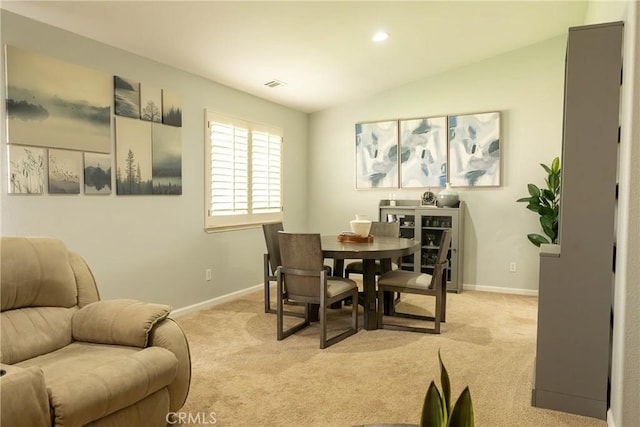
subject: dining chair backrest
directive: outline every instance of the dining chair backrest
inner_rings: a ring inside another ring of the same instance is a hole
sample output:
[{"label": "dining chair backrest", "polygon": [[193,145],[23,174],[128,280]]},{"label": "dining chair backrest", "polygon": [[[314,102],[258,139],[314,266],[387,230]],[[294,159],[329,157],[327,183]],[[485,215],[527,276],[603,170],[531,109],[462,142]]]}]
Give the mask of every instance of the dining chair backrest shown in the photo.
[{"label": "dining chair backrest", "polygon": [[304,276],[295,274],[285,275],[285,282],[289,298],[295,299],[295,296],[312,297],[320,297],[320,281],[319,276],[320,272],[324,270],[323,265],[323,259],[320,234],[293,233],[279,232],[279,238],[281,258],[281,265],[286,268],[311,271],[319,273],[314,276]]},{"label": "dining chair backrest", "polygon": [[269,256],[269,262],[272,274],[275,275],[276,269],[281,263],[280,248],[278,236],[279,232],[284,230],[282,222],[277,222],[275,223],[270,223],[262,225],[266,245]]},{"label": "dining chair backrest", "polygon": [[370,234],[374,236],[385,237],[400,237],[400,226],[399,222],[395,221],[393,222],[372,222]]},{"label": "dining chair backrest", "polygon": [[434,269],[434,273],[432,276],[432,280],[442,280],[442,276],[444,275],[444,270],[447,259],[448,252],[451,242],[452,237],[451,234],[451,229],[447,229],[442,232],[441,239]]}]

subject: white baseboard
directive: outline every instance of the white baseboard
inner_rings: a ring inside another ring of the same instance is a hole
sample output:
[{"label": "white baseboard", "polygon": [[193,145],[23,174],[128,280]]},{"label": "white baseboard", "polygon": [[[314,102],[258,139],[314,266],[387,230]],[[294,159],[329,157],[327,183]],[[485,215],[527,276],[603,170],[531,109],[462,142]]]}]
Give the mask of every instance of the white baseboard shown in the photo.
[{"label": "white baseboard", "polygon": [[226,302],[234,300],[242,296],[255,292],[255,291],[263,288],[263,284],[261,283],[252,287],[220,296],[215,298],[204,301],[191,305],[174,310],[170,314],[171,317],[176,318],[192,312],[213,307]]},{"label": "white baseboard", "polygon": [[538,296],[538,290],[520,289],[500,287],[489,286],[477,285],[463,284],[463,290],[471,290],[487,292],[501,293],[521,295],[532,296]]},{"label": "white baseboard", "polygon": [[607,419],[606,419],[608,427],[615,427],[615,423],[614,418],[610,407],[607,411]]}]

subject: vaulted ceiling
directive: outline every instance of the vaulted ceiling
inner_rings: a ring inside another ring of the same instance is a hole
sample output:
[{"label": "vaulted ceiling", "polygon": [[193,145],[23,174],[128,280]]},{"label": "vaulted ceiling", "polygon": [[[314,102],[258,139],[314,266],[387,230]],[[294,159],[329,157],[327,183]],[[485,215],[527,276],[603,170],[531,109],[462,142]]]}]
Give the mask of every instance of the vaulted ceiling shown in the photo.
[{"label": "vaulted ceiling", "polygon": [[[314,112],[402,85],[473,62],[497,55],[566,33],[568,27],[583,24],[587,3],[583,1],[327,1],[306,2],[288,1],[20,1],[4,0],[0,4],[2,8],[55,26],[192,73],[257,96],[306,112]],[[370,38],[381,29],[391,35],[384,43],[374,43]],[[285,82],[282,86],[271,88],[264,84],[274,80]]]}]

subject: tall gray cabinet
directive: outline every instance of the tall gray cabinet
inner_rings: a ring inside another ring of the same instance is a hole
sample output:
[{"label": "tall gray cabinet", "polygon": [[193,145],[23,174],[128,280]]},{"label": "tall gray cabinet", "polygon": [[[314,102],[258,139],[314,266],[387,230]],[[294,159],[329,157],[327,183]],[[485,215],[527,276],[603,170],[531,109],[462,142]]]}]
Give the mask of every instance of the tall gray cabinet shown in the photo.
[{"label": "tall gray cabinet", "polygon": [[559,229],[559,245],[542,245],[540,257],[539,295],[537,342],[532,404],[536,406],[605,419],[608,406],[608,384],[610,376],[614,249],[617,159],[619,127],[619,105],[621,85],[623,23],[613,23],[569,28],[566,57],[562,166],[561,206]]}]

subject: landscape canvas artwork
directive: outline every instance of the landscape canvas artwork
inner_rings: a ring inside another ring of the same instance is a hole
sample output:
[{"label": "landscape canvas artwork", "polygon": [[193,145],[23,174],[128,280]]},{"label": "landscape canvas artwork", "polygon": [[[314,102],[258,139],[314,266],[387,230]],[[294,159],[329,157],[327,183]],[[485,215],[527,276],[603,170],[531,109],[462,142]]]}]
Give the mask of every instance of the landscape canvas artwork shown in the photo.
[{"label": "landscape canvas artwork", "polygon": [[9,194],[43,194],[45,186],[45,149],[33,147],[26,147],[14,145],[9,145],[8,149],[9,177],[8,182],[9,186],[8,190]]},{"label": "landscape canvas artwork", "polygon": [[182,194],[182,175],[181,171],[182,163],[181,128],[154,123],[152,126],[152,172],[153,194],[172,194],[177,195]]},{"label": "landscape canvas artwork", "polygon": [[152,161],[151,122],[123,117],[115,117],[116,146],[116,195],[152,194]]},{"label": "landscape canvas artwork", "polygon": [[162,122],[162,90],[154,86],[142,83],[140,86],[140,100],[141,112],[140,117],[141,119],[159,123]]},{"label": "landscape canvas artwork", "polygon": [[162,89],[162,123],[169,125],[180,127],[182,126],[182,104],[180,95],[170,90]]},{"label": "landscape canvas artwork", "polygon": [[401,188],[442,187],[446,186],[447,164],[447,119],[445,115],[441,117],[400,120],[400,142]]},{"label": "landscape canvas artwork", "polygon": [[476,114],[449,116],[448,120],[449,134],[449,179],[451,186],[466,186],[470,187],[493,186],[499,186],[501,182],[500,169],[500,112],[489,112]]},{"label": "landscape canvas artwork", "polygon": [[11,46],[6,46],[7,106],[7,135],[8,143],[44,147],[60,148],[108,153],[111,149],[111,134],[110,121],[112,90],[109,75],[96,70],[65,62],[58,59],[27,51]]},{"label": "landscape canvas artwork", "polygon": [[140,83],[135,81],[118,76],[114,76],[114,94],[115,114],[122,116],[140,119]]},{"label": "landscape canvas artwork", "polygon": [[99,153],[84,153],[84,190],[85,194],[107,195],[112,193],[112,176],[111,155]]},{"label": "landscape canvas artwork", "polygon": [[75,151],[52,149],[48,149],[49,194],[80,194],[80,176],[82,169],[82,153]]},{"label": "landscape canvas artwork", "polygon": [[392,188],[398,188],[398,121],[382,121],[373,123],[356,123],[356,189]]}]

